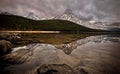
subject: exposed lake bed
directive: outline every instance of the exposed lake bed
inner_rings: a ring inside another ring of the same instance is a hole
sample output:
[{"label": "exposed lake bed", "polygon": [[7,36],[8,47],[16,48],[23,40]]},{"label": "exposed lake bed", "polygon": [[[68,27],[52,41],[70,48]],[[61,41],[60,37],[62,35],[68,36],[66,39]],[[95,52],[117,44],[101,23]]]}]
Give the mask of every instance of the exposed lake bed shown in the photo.
[{"label": "exposed lake bed", "polygon": [[[13,42],[14,46],[12,49],[11,53],[7,54],[2,57],[3,62],[4,61],[5,66],[0,66],[3,67],[0,71],[6,73],[11,74],[44,74],[48,72],[54,73],[57,74],[57,73],[64,74],[97,74],[119,74],[120,72],[120,53],[119,55],[120,49],[120,36],[118,35],[95,35],[95,36],[91,34],[24,34],[26,33],[20,35],[21,38],[19,38],[14,41]],[[2,63],[0,64],[3,65]]]}]

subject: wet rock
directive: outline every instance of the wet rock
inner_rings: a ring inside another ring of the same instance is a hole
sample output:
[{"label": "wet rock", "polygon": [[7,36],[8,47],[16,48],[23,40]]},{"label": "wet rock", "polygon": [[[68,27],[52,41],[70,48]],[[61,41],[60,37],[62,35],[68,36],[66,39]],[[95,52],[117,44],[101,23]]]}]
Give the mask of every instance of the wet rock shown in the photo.
[{"label": "wet rock", "polygon": [[8,41],[4,40],[1,40],[0,43],[0,56],[4,55],[4,54],[8,53],[13,49],[11,49],[13,45]]},{"label": "wet rock", "polygon": [[20,34],[18,33],[0,33],[0,39],[4,39],[9,41],[14,40],[20,38]]},{"label": "wet rock", "polygon": [[74,70],[72,68],[65,64],[46,64],[42,65],[37,71],[37,74],[74,74]]},{"label": "wet rock", "polygon": [[8,54],[4,57],[5,59],[6,60],[11,63],[16,64],[21,64],[26,62],[29,61],[32,55],[32,52],[29,50],[25,49],[22,49],[18,50],[9,54]]}]

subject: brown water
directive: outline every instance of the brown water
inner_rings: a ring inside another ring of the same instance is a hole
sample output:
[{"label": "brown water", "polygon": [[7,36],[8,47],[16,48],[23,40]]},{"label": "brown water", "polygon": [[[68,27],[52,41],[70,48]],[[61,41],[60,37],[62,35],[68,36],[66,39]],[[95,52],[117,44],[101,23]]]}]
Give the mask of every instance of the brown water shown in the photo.
[{"label": "brown water", "polygon": [[[18,39],[17,43],[16,41],[16,46],[18,47],[13,48],[13,49],[12,53],[9,54],[4,57],[10,62],[8,66],[5,66],[4,71],[11,74],[34,74],[38,73],[37,70],[44,64],[65,64],[70,67],[77,73],[74,74],[87,74],[85,73],[92,74],[119,74],[120,72],[120,35],[100,35],[92,36],[91,34],[87,35],[89,34],[38,34],[23,34],[21,39]],[[78,72],[82,70],[81,69],[85,71],[84,73]],[[11,65],[11,62],[15,62],[13,63]],[[26,40],[26,44],[25,42]],[[29,42],[30,41],[32,42]],[[7,63],[8,65],[8,62]]]}]

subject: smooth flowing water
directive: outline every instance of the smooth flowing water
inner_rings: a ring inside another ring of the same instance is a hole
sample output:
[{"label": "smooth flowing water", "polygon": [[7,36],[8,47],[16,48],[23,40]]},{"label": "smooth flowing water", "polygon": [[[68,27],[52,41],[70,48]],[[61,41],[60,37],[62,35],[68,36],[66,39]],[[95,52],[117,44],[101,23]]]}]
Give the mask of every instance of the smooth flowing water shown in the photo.
[{"label": "smooth flowing water", "polygon": [[[5,60],[6,59],[4,63],[5,65],[7,62],[7,65],[1,67],[4,67],[3,70],[4,73],[13,74],[49,74],[47,70],[52,71],[53,71],[52,74],[57,74],[57,72],[61,74],[63,74],[67,72],[67,74],[111,74],[119,74],[120,72],[120,35],[111,35],[113,34],[107,35],[102,35],[84,34],[21,34],[21,38],[17,39],[17,41],[13,41],[13,43],[15,46],[12,52],[4,56]],[[69,69],[73,72],[68,71],[68,69],[64,70],[64,72],[61,71],[63,70],[54,64],[61,65],[66,65],[72,69]],[[43,65],[47,65],[47,67],[45,66]],[[56,69],[59,68],[59,70]]]}]

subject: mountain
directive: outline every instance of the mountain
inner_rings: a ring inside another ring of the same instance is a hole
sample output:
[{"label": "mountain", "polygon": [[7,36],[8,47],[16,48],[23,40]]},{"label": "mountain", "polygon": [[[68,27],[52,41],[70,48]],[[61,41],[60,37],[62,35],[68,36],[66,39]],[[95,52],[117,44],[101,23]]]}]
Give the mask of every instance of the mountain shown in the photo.
[{"label": "mountain", "polygon": [[120,32],[120,28],[110,28],[109,31],[114,32]]},{"label": "mountain", "polygon": [[120,22],[117,22],[109,24],[110,27],[116,28],[120,28]]},{"label": "mountain", "polygon": [[21,16],[9,15],[0,14],[0,29],[3,30],[42,30],[46,31],[44,30],[49,31],[69,31],[67,32],[72,31],[87,32],[101,32],[104,30],[101,30],[91,29],[77,24],[69,21],[63,20],[54,19],[52,20],[34,20],[22,17]]},{"label": "mountain", "polygon": [[107,26],[111,27],[108,29],[111,31],[115,31],[120,32],[120,22],[114,22],[116,23],[112,23]]},{"label": "mountain", "polygon": [[11,13],[7,12],[0,11],[0,14],[7,15],[13,15]]},{"label": "mountain", "polygon": [[98,29],[107,30],[108,27],[105,25],[108,23],[98,22],[94,22],[82,20],[75,15],[73,13],[71,9],[66,9],[66,11],[61,15],[55,17],[54,19],[68,20],[69,21],[76,23],[80,25],[94,29]]},{"label": "mountain", "polygon": [[53,17],[45,18],[40,18],[39,16],[32,12],[27,13],[29,14],[23,16],[23,17],[34,20],[48,20],[53,19]]},{"label": "mountain", "polygon": [[[114,23],[110,24],[107,22],[98,22],[94,20],[90,20],[88,21],[87,19],[87,21],[80,18],[73,13],[71,9],[66,9],[66,11],[62,14],[55,17],[47,18],[40,18],[37,14],[36,16],[33,12],[29,12],[27,15],[23,15],[23,17],[34,20],[57,20],[55,19],[61,20],[65,20],[70,21],[77,24],[81,26],[87,27],[93,29],[108,30],[112,29],[113,27],[113,29],[116,28],[120,28],[120,27],[119,23]],[[6,12],[0,11],[0,14],[9,15],[13,15],[13,14]]]},{"label": "mountain", "polygon": [[28,15],[25,16],[26,18],[36,20],[41,20],[40,17],[39,17],[32,12],[29,12]]},{"label": "mountain", "polygon": [[[23,16],[24,17],[30,19],[37,20],[41,20],[43,18],[41,18],[33,13],[34,12],[29,12],[28,14]],[[0,14],[9,15],[16,15],[8,12],[7,12],[0,11]],[[17,16],[19,16],[18,14]]]}]

